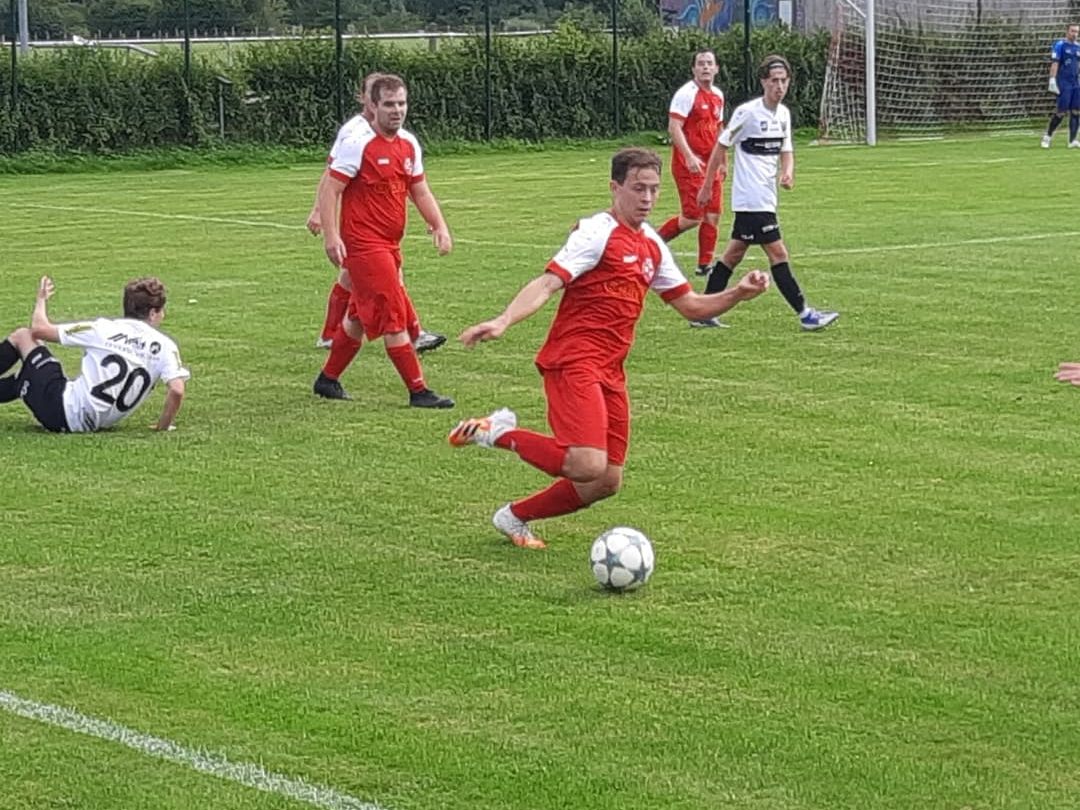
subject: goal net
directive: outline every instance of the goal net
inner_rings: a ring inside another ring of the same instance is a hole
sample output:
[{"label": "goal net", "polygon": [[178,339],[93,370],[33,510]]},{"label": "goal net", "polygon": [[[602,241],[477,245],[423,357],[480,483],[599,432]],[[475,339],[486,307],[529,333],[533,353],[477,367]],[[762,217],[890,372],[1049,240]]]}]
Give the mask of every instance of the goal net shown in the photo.
[{"label": "goal net", "polygon": [[[1051,43],[1064,36],[1066,24],[1080,17],[1079,0],[832,0],[832,34],[820,111],[820,140],[836,142],[875,142],[875,134],[889,137],[932,136],[959,129],[1014,129],[1028,127],[1034,119],[1046,117],[1054,110],[1054,97],[1046,90]],[[871,99],[873,118],[868,119],[867,98]],[[869,73],[866,54],[873,55]],[[874,23],[868,32],[867,19]]]}]

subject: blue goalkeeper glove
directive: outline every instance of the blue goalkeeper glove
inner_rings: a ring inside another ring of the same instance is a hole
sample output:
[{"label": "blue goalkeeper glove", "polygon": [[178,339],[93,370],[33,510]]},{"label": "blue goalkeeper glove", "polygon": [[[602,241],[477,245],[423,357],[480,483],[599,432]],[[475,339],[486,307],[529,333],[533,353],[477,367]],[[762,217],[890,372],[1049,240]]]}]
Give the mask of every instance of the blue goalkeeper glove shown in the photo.
[{"label": "blue goalkeeper glove", "polygon": [[1050,93],[1057,95],[1059,94],[1059,90],[1057,81],[1055,77],[1050,77],[1048,85],[1048,89]]}]

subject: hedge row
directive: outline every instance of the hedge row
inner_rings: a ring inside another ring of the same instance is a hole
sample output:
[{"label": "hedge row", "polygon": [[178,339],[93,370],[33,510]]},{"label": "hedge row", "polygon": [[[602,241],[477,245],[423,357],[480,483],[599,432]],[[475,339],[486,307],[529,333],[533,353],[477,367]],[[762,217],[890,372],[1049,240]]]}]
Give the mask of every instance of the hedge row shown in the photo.
[{"label": "hedge row", "polygon": [[[36,54],[19,63],[16,105],[10,99],[10,64],[0,61],[0,151],[12,154],[32,149],[110,153],[174,145],[204,146],[219,142],[219,103],[224,109],[226,138],[233,142],[299,146],[329,143],[336,129],[334,42],[312,39],[262,44],[244,50],[235,67],[225,69],[195,55],[189,81],[185,81],[182,59],[174,54],[155,58],[104,49],[70,49]],[[549,37],[495,39],[492,56],[492,137],[501,139],[600,138],[613,135],[611,37],[565,27]],[[485,60],[482,39],[450,43],[433,52],[359,40],[346,43],[344,71],[350,96],[360,75],[375,69],[401,73],[410,85],[410,128],[428,140],[481,140],[485,135]],[[623,131],[660,130],[666,125],[666,108],[673,90],[688,78],[691,53],[706,46],[716,50],[720,66],[719,84],[734,104],[744,99],[742,35],[736,31],[717,37],[698,32],[662,33],[620,40],[618,71],[619,113]],[[752,45],[755,61],[768,52],[783,52],[792,62],[796,80],[789,101],[797,126],[816,125],[828,41],[822,34],[808,37],[780,29],[755,30]]]}]

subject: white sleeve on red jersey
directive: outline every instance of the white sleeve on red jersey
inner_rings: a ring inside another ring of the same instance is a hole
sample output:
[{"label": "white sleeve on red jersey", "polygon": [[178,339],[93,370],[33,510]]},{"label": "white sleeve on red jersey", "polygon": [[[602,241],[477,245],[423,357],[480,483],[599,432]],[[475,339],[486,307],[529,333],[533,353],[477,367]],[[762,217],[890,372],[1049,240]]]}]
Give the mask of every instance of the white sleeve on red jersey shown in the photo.
[{"label": "white sleeve on red jersey", "polygon": [[328,165],[333,162],[334,156],[340,147],[341,143],[352,135],[362,134],[371,130],[371,125],[363,115],[358,114],[347,121],[339,130],[336,136],[334,143],[331,148],[327,160]]},{"label": "white sleeve on red jersey", "polygon": [[713,86],[711,89],[714,95],[715,95],[719,98],[718,121],[721,127],[723,127],[725,108],[725,98],[723,92],[719,87]]},{"label": "white sleeve on red jersey", "polygon": [[412,182],[416,182],[423,179],[424,171],[421,146],[417,138],[409,131],[401,129],[398,134],[411,144],[413,150],[414,156],[411,168],[407,167]]},{"label": "white sleeve on red jersey", "polygon": [[340,143],[335,144],[335,148],[329,168],[331,175],[343,182],[348,182],[358,174],[362,162],[364,150],[374,137],[374,132],[370,127],[365,130],[358,130],[350,133],[341,139]]},{"label": "white sleeve on red jersey", "polygon": [[740,132],[745,125],[750,114],[750,110],[748,104],[743,104],[736,108],[730,120],[729,126],[722,131],[718,138],[718,142],[724,146],[729,147],[742,140],[739,136]]},{"label": "white sleeve on red jersey", "polygon": [[669,301],[691,291],[691,287],[687,279],[678,266],[667,244],[651,226],[645,223],[642,227],[646,235],[659,247],[661,259],[659,266],[650,284],[651,289],[659,293],[664,300]]},{"label": "white sleeve on red jersey", "polygon": [[677,118],[681,120],[686,120],[692,111],[694,106],[698,88],[695,82],[691,81],[685,84],[677,90],[672,99],[669,108],[669,116]]},{"label": "white sleeve on red jersey", "polygon": [[612,231],[617,227],[617,222],[609,213],[604,212],[579,220],[577,225],[571,232],[565,244],[549,262],[545,269],[561,278],[565,284],[579,277],[584,273],[595,268],[600,262]]}]

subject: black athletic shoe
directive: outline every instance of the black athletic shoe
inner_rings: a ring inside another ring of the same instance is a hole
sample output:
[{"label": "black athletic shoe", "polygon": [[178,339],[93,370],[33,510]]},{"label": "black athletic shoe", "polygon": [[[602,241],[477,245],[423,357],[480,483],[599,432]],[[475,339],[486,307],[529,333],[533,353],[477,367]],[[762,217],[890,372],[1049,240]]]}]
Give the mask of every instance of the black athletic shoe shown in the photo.
[{"label": "black athletic shoe", "polygon": [[447,337],[441,334],[422,331],[414,343],[414,347],[417,353],[422,353],[434,350],[446,343]]},{"label": "black athletic shoe", "polygon": [[329,399],[346,400],[351,400],[351,398],[343,388],[338,380],[331,379],[321,372],[313,384],[313,392],[318,396]]},{"label": "black athletic shoe", "polygon": [[423,391],[410,393],[410,407],[447,409],[454,407],[455,403],[453,399],[439,395],[430,389],[424,389]]}]

